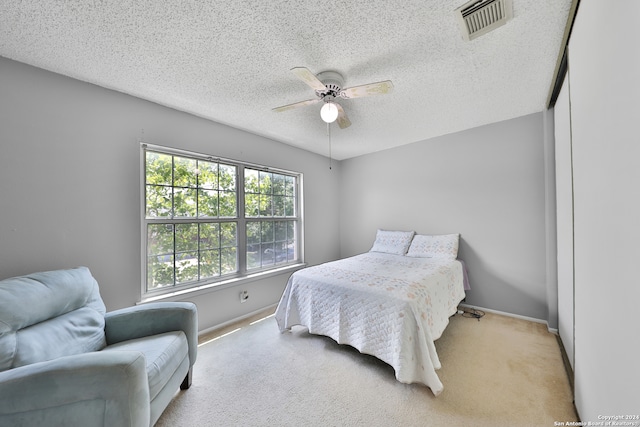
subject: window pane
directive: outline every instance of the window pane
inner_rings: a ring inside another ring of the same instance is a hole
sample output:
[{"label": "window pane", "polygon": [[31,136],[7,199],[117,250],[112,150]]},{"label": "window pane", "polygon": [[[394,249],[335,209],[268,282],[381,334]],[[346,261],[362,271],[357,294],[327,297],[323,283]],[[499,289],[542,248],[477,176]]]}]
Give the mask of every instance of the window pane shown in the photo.
[{"label": "window pane", "polygon": [[285,176],[283,175],[277,174],[273,174],[273,194],[276,195],[285,195]]},{"label": "window pane", "polygon": [[218,164],[206,161],[199,160],[198,163],[198,187],[206,189],[218,189]]},{"label": "window pane", "polygon": [[266,195],[260,195],[260,216],[266,217],[270,217],[273,216],[272,207],[272,196]]},{"label": "window pane", "polygon": [[295,178],[291,176],[285,176],[285,191],[286,195],[293,196],[295,196]]},{"label": "window pane", "polygon": [[247,269],[253,269],[261,267],[260,239],[261,235],[260,222],[254,221],[246,223],[247,254],[246,253],[247,261]]},{"label": "window pane", "polygon": [[237,265],[237,248],[233,247],[234,248],[225,248],[221,249],[221,273],[226,274],[235,272],[238,270]]},{"label": "window pane", "polygon": [[261,267],[261,263],[260,244],[247,244],[247,269],[253,269]]},{"label": "window pane", "polygon": [[263,243],[261,246],[262,262],[262,266],[273,265],[275,262],[274,244],[272,243]]},{"label": "window pane", "polygon": [[173,224],[149,224],[147,227],[147,255],[156,255],[173,254],[174,246],[174,240]]},{"label": "window pane", "polygon": [[197,162],[195,159],[191,159],[174,156],[174,171],[173,184],[174,186],[196,188],[197,186],[197,176],[196,172],[197,168]]},{"label": "window pane", "polygon": [[235,192],[220,191],[219,196],[219,217],[230,218],[237,216],[237,210],[236,205],[237,201],[237,197]]},{"label": "window pane", "polygon": [[286,212],[285,211],[285,198],[284,196],[280,196],[274,195],[273,198],[273,216],[280,217],[281,217],[285,216]]},{"label": "window pane", "polygon": [[268,221],[262,221],[261,224],[261,241],[262,243],[273,242],[274,240],[274,236],[273,223]]},{"label": "window pane", "polygon": [[192,252],[176,253],[176,284],[199,280],[198,279],[198,253],[195,251]]},{"label": "window pane", "polygon": [[199,247],[201,251],[208,249],[218,249],[220,246],[219,234],[220,232],[220,225],[217,223],[213,223],[209,224],[200,224],[200,228],[199,241],[200,245]]},{"label": "window pane", "polygon": [[275,262],[278,263],[282,263],[287,262],[287,248],[286,241],[284,242],[277,242],[275,245]]},{"label": "window pane", "polygon": [[246,168],[245,171],[245,193],[255,193],[255,194],[259,193],[259,175],[258,171],[251,169]]},{"label": "window pane", "polygon": [[297,260],[296,252],[296,248],[295,241],[292,239],[287,242],[287,259],[290,263],[292,261]]},{"label": "window pane", "polygon": [[260,184],[259,182],[260,189],[260,193],[263,194],[271,194],[272,192],[272,174],[267,172],[260,171],[259,174]]},{"label": "window pane", "polygon": [[197,189],[186,189],[174,188],[174,217],[197,217],[197,205],[196,201],[197,197]]},{"label": "window pane", "polygon": [[295,201],[294,197],[285,197],[283,201],[284,201],[284,210],[285,216],[295,216]]},{"label": "window pane", "polygon": [[287,239],[287,222],[283,221],[279,221],[275,223],[275,241],[280,242],[286,241]]},{"label": "window pane", "polygon": [[198,217],[202,218],[207,217],[218,217],[218,190],[206,190],[198,189]]},{"label": "window pane", "polygon": [[146,152],[146,162],[145,167],[146,183],[148,184],[171,185],[172,181],[172,156],[169,155],[151,152]]},{"label": "window pane", "polygon": [[175,244],[176,252],[198,251],[198,223],[191,223],[189,224],[175,224]]},{"label": "window pane", "polygon": [[260,196],[257,194],[248,193],[250,194],[245,194],[245,216],[250,217],[255,217],[259,216],[259,202]]},{"label": "window pane", "polygon": [[295,239],[295,226],[296,222],[294,221],[287,221],[287,236],[289,240],[291,240]]},{"label": "window pane", "polygon": [[236,223],[224,223],[220,224],[221,234],[221,247],[237,247],[237,231],[236,233],[237,228]]},{"label": "window pane", "polygon": [[219,276],[220,274],[220,251],[216,249],[217,250],[206,250],[200,252],[200,278],[203,279]]},{"label": "window pane", "polygon": [[219,189],[226,191],[236,191],[236,175],[237,175],[235,166],[220,164],[219,167]]},{"label": "window pane", "polygon": [[260,227],[260,222],[247,222],[246,228],[247,242],[249,244],[260,243],[261,232]]},{"label": "window pane", "polygon": [[172,217],[172,188],[168,187],[152,185],[146,185],[146,218],[153,218]]},{"label": "window pane", "polygon": [[157,256],[147,256],[147,286],[148,290],[156,289],[168,286],[173,286],[174,282],[174,276],[173,278],[174,271],[173,264],[174,260],[173,255]]}]

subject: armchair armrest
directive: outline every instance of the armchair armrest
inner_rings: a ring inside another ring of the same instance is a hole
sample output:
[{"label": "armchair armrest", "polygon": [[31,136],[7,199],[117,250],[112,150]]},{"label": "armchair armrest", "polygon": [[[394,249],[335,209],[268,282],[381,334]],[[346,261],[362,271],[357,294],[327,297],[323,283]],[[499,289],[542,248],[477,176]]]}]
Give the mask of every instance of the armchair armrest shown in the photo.
[{"label": "armchair armrest", "polygon": [[156,302],[112,311],[105,314],[105,329],[107,345],[127,340],[173,331],[184,331],[189,345],[189,359],[192,366],[195,362],[197,354],[198,335],[197,310],[195,304],[188,302]]},{"label": "armchair armrest", "polygon": [[50,361],[36,363],[0,372],[0,425],[30,426],[35,425],[60,425],[149,426],[150,419],[148,382],[144,357],[141,353],[132,351],[122,351],[105,353],[95,352],[63,357]]}]

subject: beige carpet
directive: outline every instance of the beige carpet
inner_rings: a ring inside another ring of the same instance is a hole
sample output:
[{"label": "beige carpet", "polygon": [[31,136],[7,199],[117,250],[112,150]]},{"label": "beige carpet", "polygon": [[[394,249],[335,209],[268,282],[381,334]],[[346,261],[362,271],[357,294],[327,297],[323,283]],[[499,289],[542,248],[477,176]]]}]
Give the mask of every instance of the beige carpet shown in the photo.
[{"label": "beige carpet", "polygon": [[555,422],[577,421],[572,402],[571,392],[556,337],[548,332],[544,325],[488,313],[481,321],[456,315],[436,344],[443,368],[437,371],[444,386],[444,392],[436,398],[426,386],[402,384],[396,381],[391,367],[348,346],[342,346],[327,338],[308,334],[303,327],[281,335],[272,317],[200,346],[191,389],[178,392],[156,426],[490,426],[553,426]]}]

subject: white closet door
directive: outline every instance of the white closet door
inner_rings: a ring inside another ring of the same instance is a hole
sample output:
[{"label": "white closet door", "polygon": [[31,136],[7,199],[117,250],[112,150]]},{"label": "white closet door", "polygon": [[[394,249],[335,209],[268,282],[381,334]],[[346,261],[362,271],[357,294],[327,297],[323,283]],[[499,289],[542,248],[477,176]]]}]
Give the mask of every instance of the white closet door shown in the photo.
[{"label": "white closet door", "polygon": [[574,368],[574,290],[573,261],[574,257],[573,238],[573,189],[570,109],[567,77],[564,82],[554,107],[556,176],[557,237],[558,279],[558,328],[560,336],[572,368]]}]

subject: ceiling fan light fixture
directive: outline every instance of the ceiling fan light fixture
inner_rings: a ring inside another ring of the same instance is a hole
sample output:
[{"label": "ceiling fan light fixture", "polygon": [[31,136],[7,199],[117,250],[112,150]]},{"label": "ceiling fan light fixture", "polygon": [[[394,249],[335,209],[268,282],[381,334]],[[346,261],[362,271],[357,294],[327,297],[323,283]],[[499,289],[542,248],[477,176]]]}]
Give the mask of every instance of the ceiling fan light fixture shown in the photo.
[{"label": "ceiling fan light fixture", "polygon": [[313,74],[310,70],[304,67],[294,67],[291,70],[297,77],[315,91],[316,98],[298,102],[271,109],[275,112],[281,112],[296,108],[324,102],[320,112],[322,120],[329,124],[337,121],[339,129],[344,129],[351,126],[351,122],[340,104],[333,102],[336,98],[347,99],[357,98],[390,93],[393,89],[393,83],[389,80],[376,82],[347,88],[343,88],[344,80],[338,72],[334,71],[323,71],[317,75]]},{"label": "ceiling fan light fixture", "polygon": [[322,120],[326,122],[326,123],[330,123],[334,122],[337,118],[339,113],[338,109],[335,103],[331,102],[326,102],[322,107],[320,113]]}]

